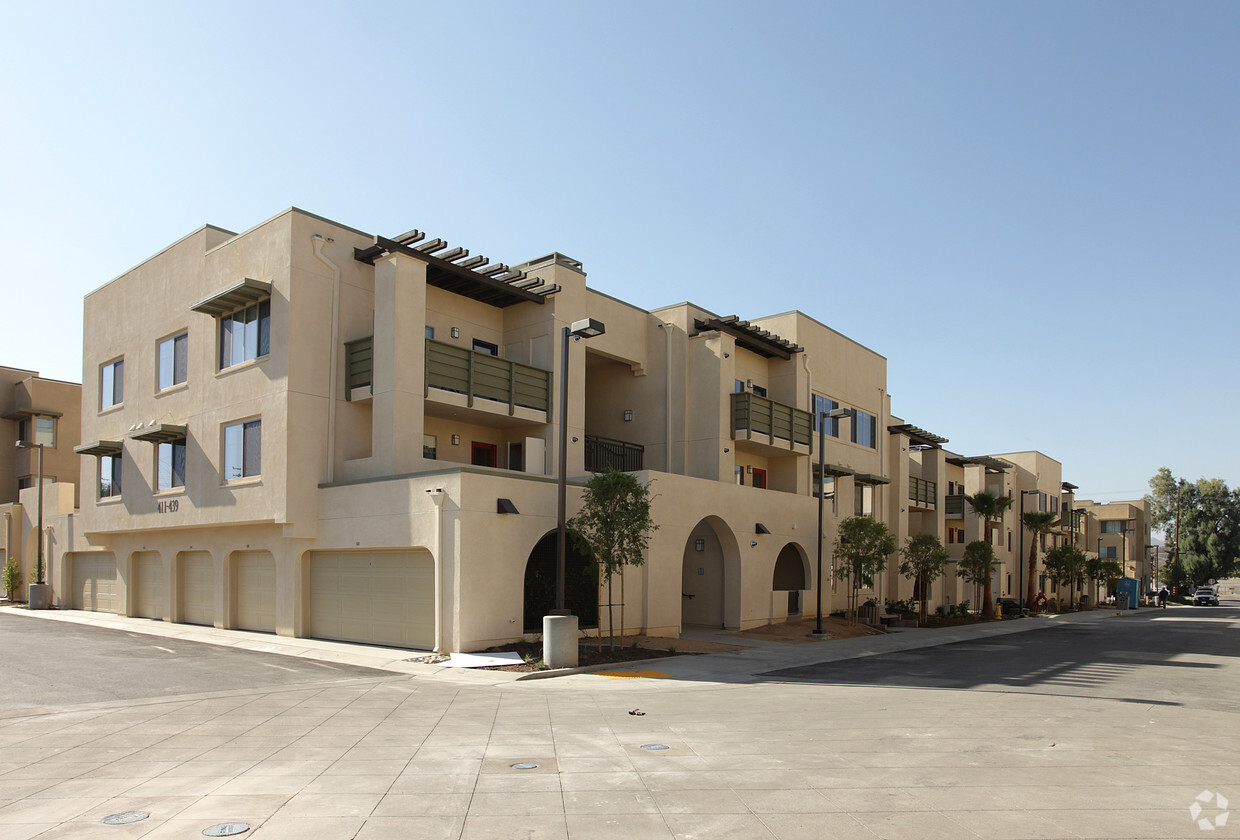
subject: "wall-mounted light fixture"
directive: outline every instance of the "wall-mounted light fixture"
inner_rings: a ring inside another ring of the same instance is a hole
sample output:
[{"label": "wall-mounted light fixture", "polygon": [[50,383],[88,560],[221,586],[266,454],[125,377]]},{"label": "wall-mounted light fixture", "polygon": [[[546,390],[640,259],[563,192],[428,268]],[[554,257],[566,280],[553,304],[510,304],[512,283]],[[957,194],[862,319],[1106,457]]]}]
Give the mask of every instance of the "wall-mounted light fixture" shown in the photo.
[{"label": "wall-mounted light fixture", "polygon": [[450,334],[452,338],[456,339],[460,338],[460,328],[455,326],[450,328]]},{"label": "wall-mounted light fixture", "polygon": [[753,469],[752,465],[747,465],[746,468],[746,472],[747,474],[751,474],[753,473]]},{"label": "wall-mounted light fixture", "polygon": [[696,551],[704,551],[705,543],[705,539],[696,539],[695,542],[695,547],[694,545]]},{"label": "wall-mounted light fixture", "polygon": [[459,434],[451,434],[451,444],[455,446],[456,445],[460,445],[461,439]]},{"label": "wall-mounted light fixture", "polygon": [[626,422],[631,422],[633,419],[633,411],[628,409],[623,411],[623,420]]},{"label": "wall-mounted light fixture", "polygon": [[751,547],[755,547],[759,544],[755,541],[751,541]]},{"label": "wall-mounted light fixture", "polygon": [[730,449],[727,447],[723,447],[723,453],[727,454],[728,453],[730,452]]},{"label": "wall-mounted light fixture", "polygon": [[752,391],[754,384],[754,380],[750,379],[746,379],[746,387]]},{"label": "wall-mounted light fixture", "polygon": [[724,351],[723,356],[725,359],[730,358],[730,353]]}]

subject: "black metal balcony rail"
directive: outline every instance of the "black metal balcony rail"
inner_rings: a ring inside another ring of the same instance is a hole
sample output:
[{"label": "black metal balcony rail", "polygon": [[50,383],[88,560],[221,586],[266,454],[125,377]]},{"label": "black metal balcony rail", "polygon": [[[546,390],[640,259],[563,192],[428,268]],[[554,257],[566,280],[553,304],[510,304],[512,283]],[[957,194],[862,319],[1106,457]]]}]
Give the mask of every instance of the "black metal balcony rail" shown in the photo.
[{"label": "black metal balcony rail", "polygon": [[602,473],[613,469],[625,472],[635,472],[643,469],[644,449],[643,445],[586,434],[585,439],[585,467],[589,472]]},{"label": "black metal balcony rail", "polygon": [[518,406],[546,412],[548,423],[551,403],[552,375],[550,371],[496,357],[489,354],[426,338],[426,388],[437,388],[467,395],[469,407],[473,406],[476,397],[508,404],[510,416]]},{"label": "black metal balcony rail", "polygon": [[775,446],[781,445],[776,441],[784,441],[789,449],[798,443],[812,448],[813,434],[812,423],[813,415],[807,411],[747,392],[731,393],[731,409],[733,434],[743,431],[748,432],[751,440],[753,435],[766,436],[769,444]]}]

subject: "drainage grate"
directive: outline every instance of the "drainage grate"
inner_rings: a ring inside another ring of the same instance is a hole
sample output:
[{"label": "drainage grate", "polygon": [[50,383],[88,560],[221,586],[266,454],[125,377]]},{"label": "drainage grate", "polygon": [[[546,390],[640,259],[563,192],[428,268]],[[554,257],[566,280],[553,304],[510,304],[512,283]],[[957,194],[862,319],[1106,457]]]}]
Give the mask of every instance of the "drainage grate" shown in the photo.
[{"label": "drainage grate", "polygon": [[641,746],[641,748],[646,750],[657,751],[668,750],[671,748],[667,745],[663,744],[646,744]]},{"label": "drainage grate", "polygon": [[108,825],[123,825],[135,823],[146,819],[150,816],[149,813],[137,811],[131,811],[108,815],[102,819],[102,823]]},{"label": "drainage grate", "polygon": [[204,830],[202,834],[209,837],[226,837],[238,835],[250,830],[250,825],[243,823],[226,823],[212,826]]}]

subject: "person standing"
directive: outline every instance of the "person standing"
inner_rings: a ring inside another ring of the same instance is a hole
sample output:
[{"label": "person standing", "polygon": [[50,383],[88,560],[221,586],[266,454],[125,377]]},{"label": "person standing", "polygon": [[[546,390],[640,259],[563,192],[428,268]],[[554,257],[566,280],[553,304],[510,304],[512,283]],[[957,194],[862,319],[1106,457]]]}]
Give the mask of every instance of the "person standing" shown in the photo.
[{"label": "person standing", "polygon": [[1169,594],[1168,588],[1164,585],[1158,592],[1158,607],[1165,609],[1166,607],[1167,601]]}]

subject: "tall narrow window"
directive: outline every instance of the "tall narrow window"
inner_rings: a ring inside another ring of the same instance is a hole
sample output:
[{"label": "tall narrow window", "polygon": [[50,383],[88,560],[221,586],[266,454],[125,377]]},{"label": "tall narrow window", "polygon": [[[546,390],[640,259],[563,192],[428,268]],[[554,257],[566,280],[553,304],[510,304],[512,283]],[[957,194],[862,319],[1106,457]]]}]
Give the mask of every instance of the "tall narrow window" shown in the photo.
[{"label": "tall narrow window", "polygon": [[98,460],[98,491],[99,498],[120,497],[122,488],[121,479],[121,455],[110,455],[100,456]]},{"label": "tall narrow window", "polygon": [[105,409],[123,402],[123,357],[103,365],[100,369],[100,410]]},{"label": "tall narrow window", "polygon": [[177,440],[162,442],[157,445],[157,461],[156,490],[160,491],[183,487],[185,483],[186,465],[186,442],[183,438]]},{"label": "tall narrow window", "polygon": [[[814,393],[812,400],[813,424],[814,431],[818,432],[818,424],[820,416],[838,408],[838,402]],[[824,434],[834,437],[839,438],[839,418],[827,418],[825,422]]]},{"label": "tall narrow window", "polygon": [[34,442],[49,448],[55,448],[55,419],[51,417],[45,417],[37,416],[33,418],[34,434]]},{"label": "tall narrow window", "polygon": [[427,459],[437,459],[437,436],[434,435],[424,434],[423,449],[423,457]]},{"label": "tall narrow window", "polygon": [[224,458],[223,477],[225,481],[229,481],[247,477],[257,476],[261,474],[261,419],[232,424],[224,427]]},{"label": "tall narrow window", "polygon": [[164,390],[186,381],[187,375],[187,360],[188,338],[186,332],[159,342],[158,347],[158,390]]},{"label": "tall narrow window", "polygon": [[270,298],[249,305],[220,318],[220,368],[222,369],[247,361],[267,356],[270,350]]},{"label": "tall narrow window", "polygon": [[877,433],[876,424],[877,418],[873,415],[859,409],[852,409],[852,419],[851,442],[871,448],[876,448]]}]

